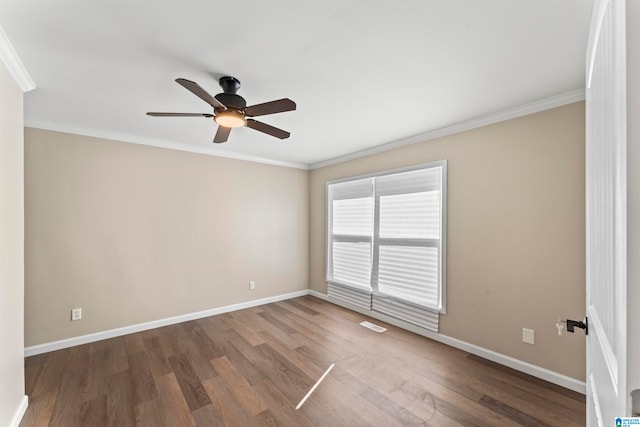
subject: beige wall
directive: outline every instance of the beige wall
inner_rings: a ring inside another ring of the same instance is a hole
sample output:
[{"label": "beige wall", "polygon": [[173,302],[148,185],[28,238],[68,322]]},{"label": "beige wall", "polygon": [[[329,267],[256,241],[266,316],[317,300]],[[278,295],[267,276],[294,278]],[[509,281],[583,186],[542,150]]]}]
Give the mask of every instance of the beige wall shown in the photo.
[{"label": "beige wall", "polygon": [[24,330],[24,213],[23,184],[23,95],[21,90],[0,60],[0,253],[0,426],[8,426],[16,414],[24,396],[23,334]]},{"label": "beige wall", "polygon": [[[444,159],[448,160],[447,279],[447,314],[441,317],[440,333],[582,380],[585,375],[585,336],[581,333],[558,336],[554,323],[560,318],[583,319],[585,310],[584,219],[584,103],[580,102],[458,134],[310,171],[310,251],[309,288],[325,293],[325,181]],[[522,328],[535,329],[536,345],[522,344]]]},{"label": "beige wall", "polygon": [[[308,276],[308,171],[300,170],[27,128],[25,132],[26,253],[25,340],[28,346],[306,289]],[[70,322],[70,310],[75,307],[83,308],[83,320]],[[256,281],[256,290],[249,291],[249,280]]]}]

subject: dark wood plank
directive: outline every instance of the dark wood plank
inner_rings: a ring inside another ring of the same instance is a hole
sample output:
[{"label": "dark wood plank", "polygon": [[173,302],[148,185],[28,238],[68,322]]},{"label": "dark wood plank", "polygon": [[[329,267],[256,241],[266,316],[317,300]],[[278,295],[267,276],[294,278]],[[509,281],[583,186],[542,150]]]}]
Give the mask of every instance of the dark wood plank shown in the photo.
[{"label": "dark wood plank", "polygon": [[347,386],[342,382],[338,381],[333,375],[329,375],[319,384],[314,393],[303,405],[299,410],[302,414],[308,414],[310,418],[317,419],[324,413],[333,413],[337,415],[340,424],[349,426],[353,425],[372,426],[378,425],[392,427],[399,427],[401,424],[395,419],[363,397],[359,394],[357,389]]},{"label": "dark wood plank", "polygon": [[244,351],[250,354],[250,350],[256,354],[253,348],[249,346],[237,333],[235,338],[231,336],[234,334],[230,334],[231,338],[221,345],[226,357],[243,373],[243,375],[250,384],[255,385],[260,383],[268,378],[265,374],[240,351],[238,346],[244,346]]},{"label": "dark wood plank", "polygon": [[212,404],[198,409],[192,412],[192,416],[198,427],[207,427],[224,426],[225,424],[221,414],[219,410]]},{"label": "dark wood plank", "polygon": [[160,339],[157,335],[143,340],[144,346],[147,353],[151,372],[154,378],[171,373],[172,369],[167,357],[164,352],[160,343]]},{"label": "dark wood plank", "polygon": [[178,381],[184,397],[191,411],[198,409],[211,403],[206,391],[203,387],[195,372],[187,355],[183,354],[182,355],[174,356],[169,359],[171,365]]},{"label": "dark wood plank", "polygon": [[297,330],[281,320],[277,316],[277,314],[271,314],[269,310],[270,306],[266,305],[264,311],[258,314],[259,317],[265,320],[270,324],[281,330],[283,332],[290,335],[296,333]]},{"label": "dark wood plank", "polygon": [[339,367],[332,370],[333,377],[347,388],[353,389],[356,393],[372,405],[384,412],[393,419],[398,421],[403,425],[430,425],[427,421],[432,418],[435,411],[435,407],[433,407],[431,413],[427,412],[421,416],[415,414],[406,408],[398,404],[376,389],[370,387],[366,384]]},{"label": "dark wood plank", "polygon": [[106,395],[103,395],[89,400],[85,400],[81,405],[79,419],[81,427],[102,427],[107,425],[106,417],[107,405]]},{"label": "dark wood plank", "polygon": [[225,356],[212,360],[211,362],[218,373],[236,399],[245,410],[252,415],[256,415],[268,409],[266,405],[247,380],[240,372]]},{"label": "dark wood plank", "polygon": [[175,375],[172,372],[155,378],[159,396],[158,403],[164,410],[166,424],[170,426],[191,427],[196,425],[191,413],[191,409],[187,403]]},{"label": "dark wood plank", "polygon": [[28,409],[24,415],[20,425],[22,427],[33,427],[46,426],[50,425],[51,417],[58,393],[54,392],[29,398],[29,404]]},{"label": "dark wood plank", "polygon": [[183,352],[189,353],[190,352],[201,354],[203,358],[209,360],[217,358],[223,355],[218,347],[207,334],[201,325],[196,321],[189,321],[174,326],[179,330],[178,337],[178,341],[182,347]]},{"label": "dark wood plank", "polygon": [[213,358],[218,357],[222,354],[217,348],[213,350],[214,345],[206,334],[194,322],[189,322],[185,324],[176,325],[178,343],[183,352],[179,355],[173,357],[177,357],[186,355],[192,368],[199,379],[201,381],[214,377],[218,375],[209,362]]},{"label": "dark wood plank", "polygon": [[203,384],[213,405],[221,415],[224,425],[233,426],[249,426],[257,425],[252,415],[243,410],[240,404],[234,397],[224,381],[219,377],[206,380]]},{"label": "dark wood plank", "polygon": [[551,425],[536,417],[527,414],[509,405],[484,395],[480,400],[480,403],[494,411],[501,414],[510,419],[516,424],[528,427],[550,427]]},{"label": "dark wood plank", "polygon": [[[44,360],[40,363],[30,363],[32,364],[25,363],[25,389],[28,393],[30,390],[34,390],[35,386],[39,380],[45,364]],[[29,358],[25,359],[29,361]]]},{"label": "dark wood plank", "polygon": [[105,369],[108,363],[108,354],[106,349],[104,347],[98,350],[90,352],[88,358],[88,364],[85,378],[81,390],[82,401],[88,401],[105,396],[107,371]]},{"label": "dark wood plank", "polygon": [[78,421],[80,417],[82,401],[78,397],[78,385],[82,383],[83,379],[83,371],[79,369],[67,369],[60,380],[58,394],[51,414],[50,425],[57,426],[65,426],[78,425]]},{"label": "dark wood plank", "polygon": [[549,382],[515,370],[472,354],[468,354],[466,357],[474,362],[491,368],[491,372],[498,371],[510,377],[521,379],[523,383],[529,386],[533,384],[540,386],[534,389],[544,397],[553,395],[553,399],[557,399],[559,395],[566,397],[563,401],[571,400],[577,403],[577,407],[582,407],[586,402],[586,397],[585,395]]},{"label": "dark wood plank", "polygon": [[133,400],[133,385],[128,371],[122,371],[109,375],[107,382],[106,399],[106,425],[111,427],[124,426],[134,426],[136,423]]},{"label": "dark wood plank", "polygon": [[131,334],[123,336],[124,343],[127,354],[139,353],[144,351],[144,346],[142,334],[138,333],[136,334]]},{"label": "dark wood plank", "polygon": [[[276,385],[271,380],[267,379],[254,386],[254,390],[260,395],[262,399],[271,410],[273,415],[278,421],[281,426],[311,427],[320,423],[314,423],[304,414],[294,409],[297,403],[291,403]],[[325,416],[321,421],[326,425],[339,425],[340,421],[330,413]]]},{"label": "dark wood plank", "polygon": [[284,305],[288,305],[313,316],[316,316],[321,314],[320,312],[313,309],[301,303],[294,299],[290,300],[287,300],[283,302]]},{"label": "dark wood plank", "polygon": [[226,321],[234,330],[236,332],[252,346],[256,346],[265,343],[260,337],[255,329],[249,327],[239,320],[234,317],[232,318],[228,318]]},{"label": "dark wood plank", "polygon": [[166,422],[167,418],[165,414],[165,408],[161,406],[159,401],[155,400],[149,400],[136,406],[135,411],[136,427],[173,427]]},{"label": "dark wood plank", "polygon": [[174,356],[181,354],[182,350],[179,343],[175,336],[173,331],[178,329],[171,326],[161,328],[157,329],[158,333],[158,340],[164,355],[168,358]]},{"label": "dark wood plank", "polygon": [[[31,388],[26,389],[27,394],[34,397],[51,394],[57,390],[60,381],[63,376],[73,349],[65,349],[47,353],[47,358],[36,381],[31,384]],[[32,365],[26,364],[25,370],[30,369]]]},{"label": "dark wood plank", "polygon": [[312,379],[320,377],[331,363],[319,365],[314,364],[311,360],[306,359],[299,353],[272,335],[267,332],[261,332],[261,337],[267,342],[271,348],[293,364],[294,365],[307,376]]},{"label": "dark wood plank", "polygon": [[129,369],[128,358],[126,350],[124,337],[116,337],[116,338],[105,340],[105,344],[107,344],[107,349],[108,359],[106,369],[105,369],[108,374],[113,374],[119,372],[125,371]]},{"label": "dark wood plank", "polygon": [[289,398],[292,403],[297,403],[316,381],[309,377],[301,370],[277,352],[268,344],[264,343],[256,347],[258,351],[262,356],[262,360],[258,364],[272,381],[279,386],[285,395]]},{"label": "dark wood plank", "polygon": [[132,385],[132,399],[134,405],[138,405],[144,402],[154,399],[157,395],[157,393],[151,372],[149,361],[146,352],[142,351],[136,353],[130,354],[128,359],[130,368],[129,373],[131,377]]}]

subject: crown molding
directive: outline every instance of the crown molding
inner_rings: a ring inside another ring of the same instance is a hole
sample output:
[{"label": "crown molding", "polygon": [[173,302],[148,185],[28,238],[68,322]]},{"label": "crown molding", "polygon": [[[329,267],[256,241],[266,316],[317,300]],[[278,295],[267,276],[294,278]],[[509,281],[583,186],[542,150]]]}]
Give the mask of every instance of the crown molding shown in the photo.
[{"label": "crown molding", "polygon": [[430,131],[353,153],[308,165],[308,168],[312,170],[384,152],[402,147],[432,140],[474,129],[511,119],[558,107],[580,101],[585,100],[585,89],[578,89],[572,91],[545,98],[522,105],[503,110],[484,116]]},{"label": "crown molding", "polygon": [[54,131],[155,147],[246,161],[305,170],[316,169],[388,151],[402,147],[432,140],[512,119],[547,110],[580,101],[585,100],[585,89],[579,89],[503,110],[484,116],[384,144],[364,150],[312,164],[282,161],[226,151],[221,151],[213,147],[204,147],[192,146],[175,142],[83,128],[62,126],[53,123],[25,120],[25,127]]},{"label": "crown molding", "polygon": [[23,93],[30,91],[36,88],[35,84],[25,68],[10,42],[2,27],[0,27],[0,59],[5,65],[19,86]]},{"label": "crown molding", "polygon": [[25,119],[24,126],[31,128],[72,134],[115,141],[155,147],[193,153],[233,159],[284,167],[307,170],[309,165],[302,163],[282,161],[226,151],[221,151],[215,147],[204,147],[192,146],[188,144],[182,144],[164,140],[141,137],[110,132],[100,131],[85,128],[62,126],[47,122],[34,121]]}]

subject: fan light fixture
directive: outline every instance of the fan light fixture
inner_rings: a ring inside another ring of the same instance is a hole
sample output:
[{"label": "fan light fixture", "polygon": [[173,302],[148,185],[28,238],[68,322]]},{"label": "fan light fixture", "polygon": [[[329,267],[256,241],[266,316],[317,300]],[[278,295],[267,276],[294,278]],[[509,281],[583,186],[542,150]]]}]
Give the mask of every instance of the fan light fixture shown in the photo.
[{"label": "fan light fixture", "polygon": [[227,109],[219,112],[215,115],[214,120],[218,125],[225,127],[232,128],[244,126],[246,125],[246,121],[242,113],[232,109]]}]

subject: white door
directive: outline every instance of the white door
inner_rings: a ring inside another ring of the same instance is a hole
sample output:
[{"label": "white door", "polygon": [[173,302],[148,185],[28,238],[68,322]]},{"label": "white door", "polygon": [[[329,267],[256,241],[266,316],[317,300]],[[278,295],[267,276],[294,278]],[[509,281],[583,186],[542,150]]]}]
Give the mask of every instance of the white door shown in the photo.
[{"label": "white door", "polygon": [[587,350],[587,423],[589,427],[615,425],[615,418],[627,415],[626,368],[626,291],[627,287],[626,148],[626,85],[625,0],[595,0],[586,59],[586,268],[586,309],[588,321]]}]

